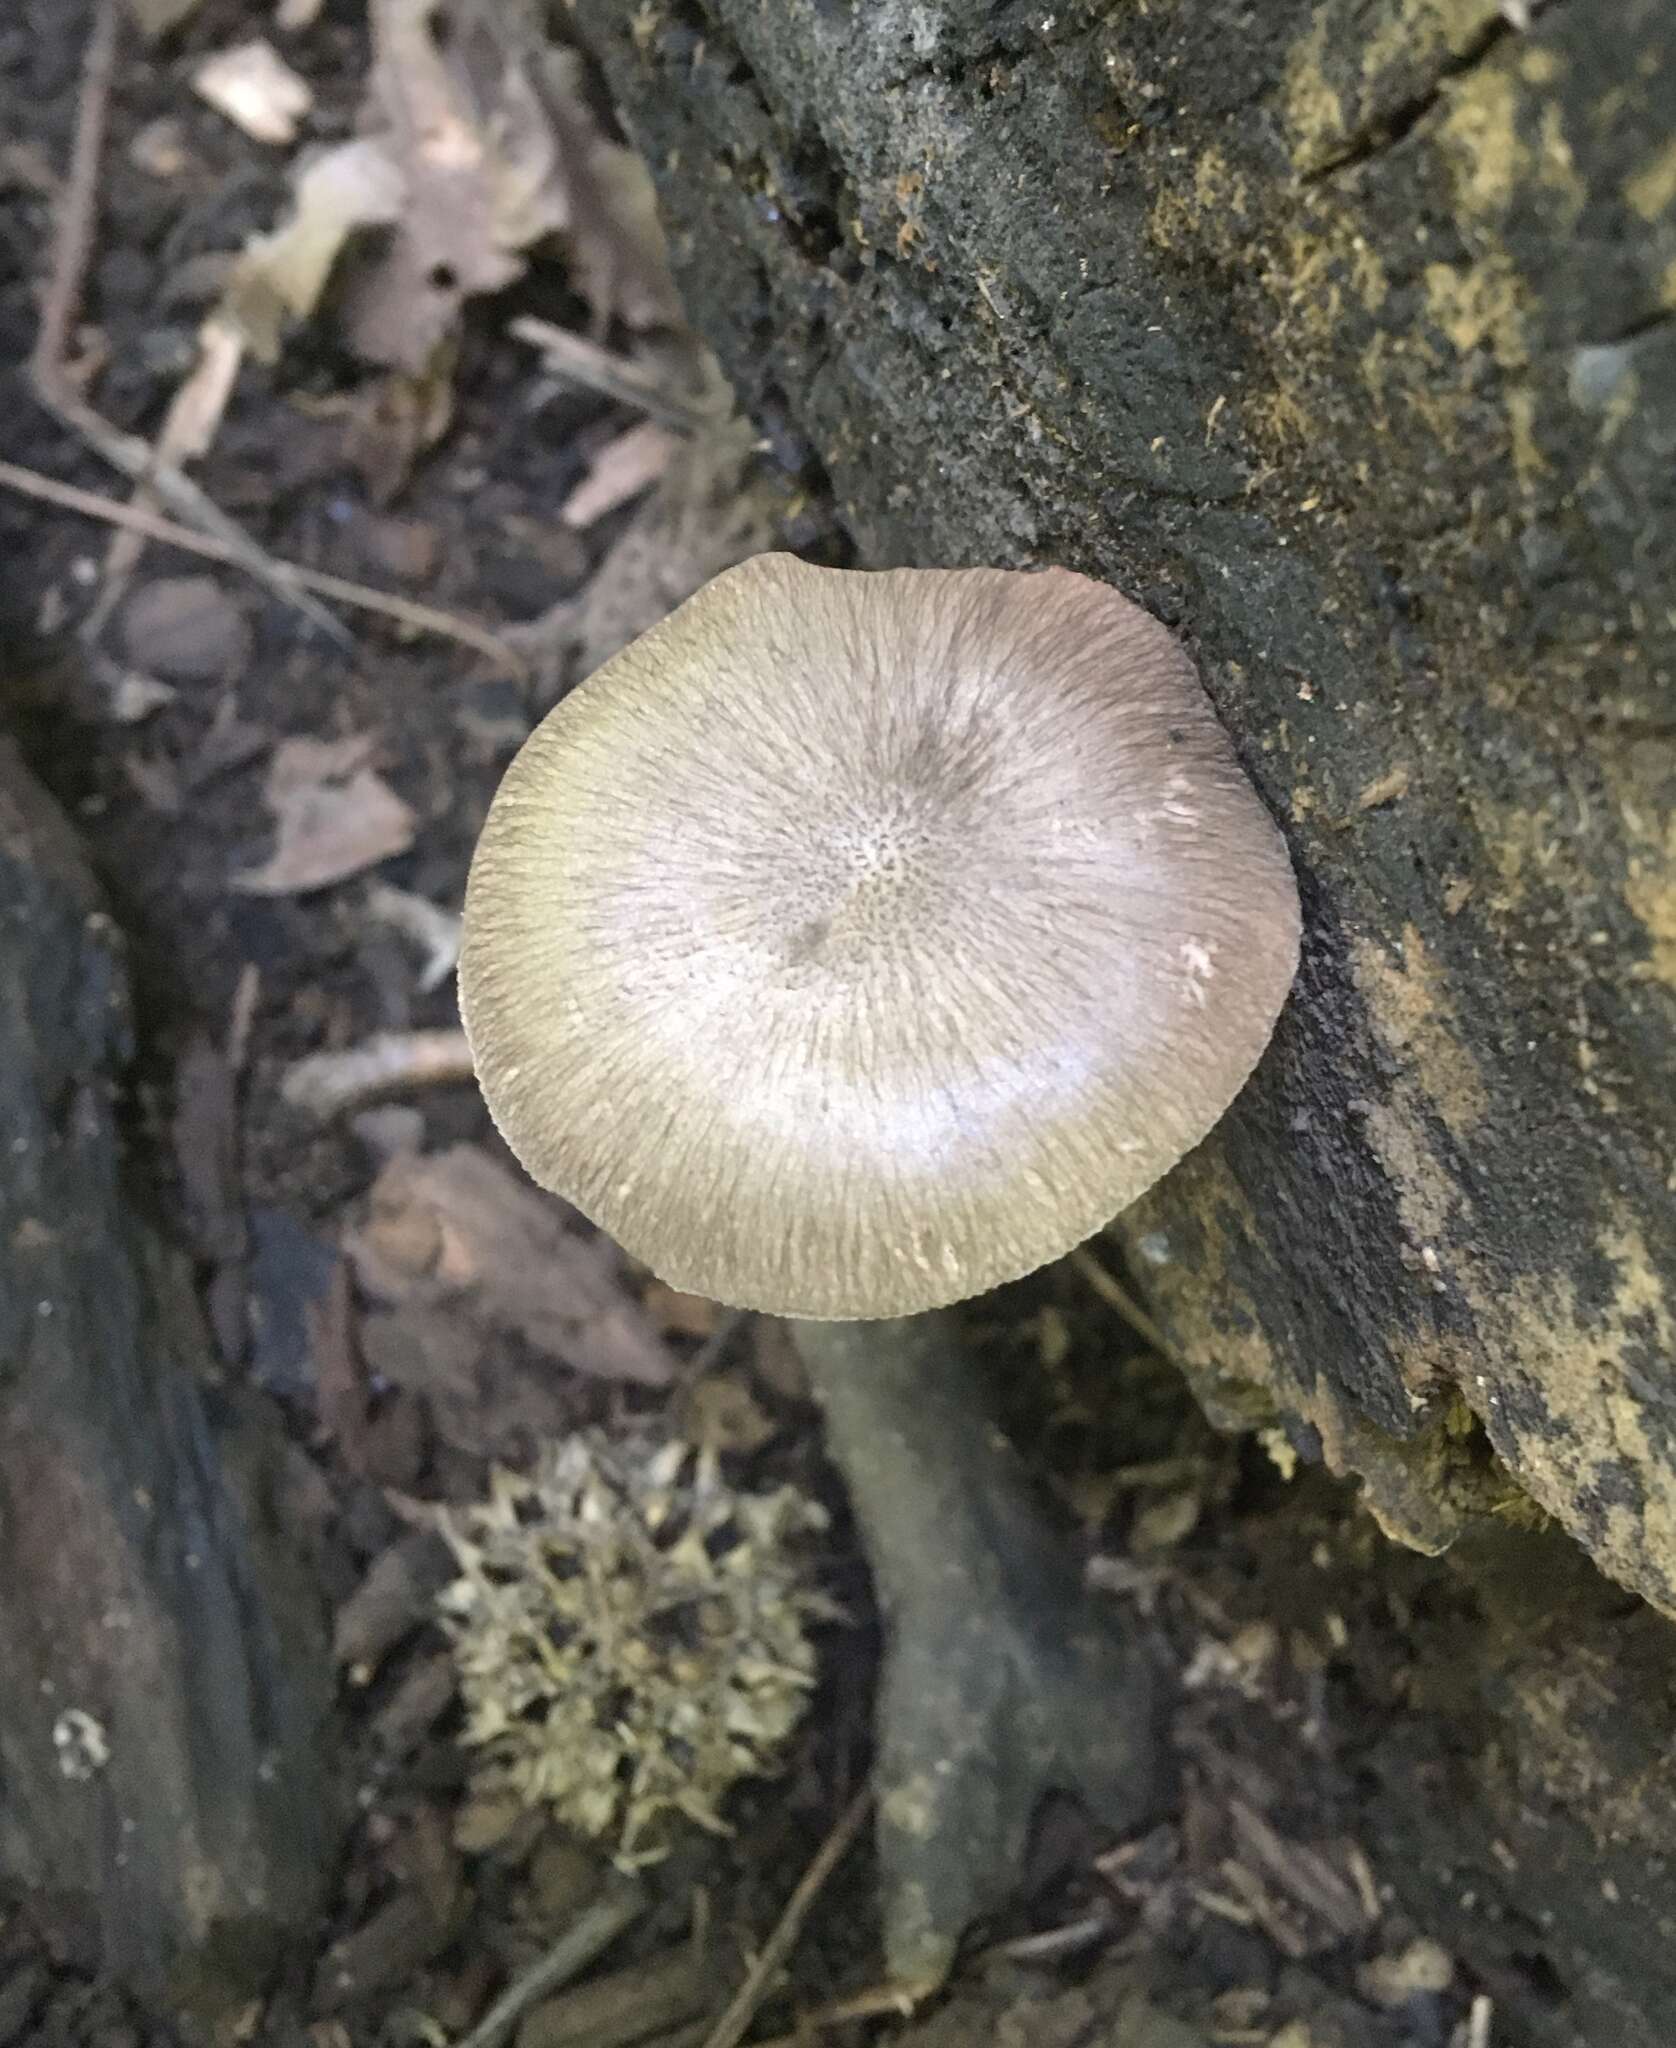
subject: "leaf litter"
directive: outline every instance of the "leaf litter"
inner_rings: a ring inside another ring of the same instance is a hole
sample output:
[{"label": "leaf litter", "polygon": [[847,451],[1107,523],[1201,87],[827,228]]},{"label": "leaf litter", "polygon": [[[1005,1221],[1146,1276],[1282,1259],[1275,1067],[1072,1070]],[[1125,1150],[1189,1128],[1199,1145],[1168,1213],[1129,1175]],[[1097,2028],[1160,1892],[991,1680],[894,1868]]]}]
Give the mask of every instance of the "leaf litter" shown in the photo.
[{"label": "leaf litter", "polygon": [[264,792],[278,825],[277,843],[267,860],[230,878],[232,888],[252,895],[297,895],[328,887],[408,850],[418,829],[415,813],[368,763],[375,743],[367,734],[326,741],[305,737],[287,739],[276,748]]},{"label": "leaf litter", "polygon": [[642,1304],[621,1284],[621,1256],[607,1239],[577,1229],[564,1206],[544,1196],[479,1147],[459,1145],[435,1154],[398,1156],[385,1166],[370,1192],[368,1221],[347,1242],[362,1288],[385,1303],[433,1312],[470,1302],[476,1318],[494,1328],[516,1332],[542,1354],[560,1359],[584,1374],[651,1387],[667,1386],[673,1377],[674,1358]]},{"label": "leaf litter", "polygon": [[602,329],[615,321],[639,330],[683,324],[648,173],[636,154],[607,133],[589,102],[581,55],[550,41],[534,6],[513,0],[491,7],[468,0],[372,0],[374,63],[358,135],[297,165],[290,220],[246,245],[222,306],[264,360],[276,357],[288,326],[313,316],[351,238],[372,227],[390,231],[383,251],[351,280],[344,311],[347,338],[370,363],[417,374],[455,329],[465,301],[500,290],[522,274],[532,252],[551,239],[563,246],[574,285]]}]

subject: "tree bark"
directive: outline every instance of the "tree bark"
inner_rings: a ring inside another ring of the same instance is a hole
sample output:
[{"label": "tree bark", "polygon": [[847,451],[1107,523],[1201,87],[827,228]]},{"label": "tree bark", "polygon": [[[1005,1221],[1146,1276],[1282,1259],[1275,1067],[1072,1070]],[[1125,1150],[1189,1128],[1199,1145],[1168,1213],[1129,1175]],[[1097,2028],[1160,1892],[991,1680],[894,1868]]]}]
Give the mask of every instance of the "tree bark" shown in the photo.
[{"label": "tree bark", "polygon": [[0,1876],[28,1889],[33,1909],[98,1962],[182,2011],[223,2009],[248,1995],[284,1935],[308,1925],[322,1904],[335,1834],[322,1733],[330,1675],[319,1617],[290,1593],[281,1558],[262,1551],[251,1508],[230,1475],[241,1433],[212,1427],[206,1382],[211,1352],[188,1277],[130,1201],[114,1112],[115,1079],[129,1051],[121,952],[68,827],[5,742],[0,741],[0,1393]]},{"label": "tree bark", "polygon": [[1202,1394],[1221,1416],[1275,1422],[1364,1482],[1370,1507],[1397,1536],[1434,1550],[1508,1499],[1508,1473],[1614,1577],[1676,1614],[1676,253],[1676,20],[1664,0],[1505,6],[1498,0],[1129,0],[868,0],[580,0],[579,11],[658,178],[691,311],[764,421],[802,435],[868,565],[1062,562],[1114,582],[1184,631],[1248,769],[1289,836],[1306,896],[1307,952],[1298,988],[1262,1072],[1209,1143],[1118,1225]]}]

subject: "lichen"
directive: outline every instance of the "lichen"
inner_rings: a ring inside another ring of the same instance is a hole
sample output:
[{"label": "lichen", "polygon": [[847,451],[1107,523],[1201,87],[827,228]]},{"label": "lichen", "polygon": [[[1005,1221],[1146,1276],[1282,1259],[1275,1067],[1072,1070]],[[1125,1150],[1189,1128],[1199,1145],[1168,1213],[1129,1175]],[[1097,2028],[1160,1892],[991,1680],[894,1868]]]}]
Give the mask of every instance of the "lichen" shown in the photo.
[{"label": "lichen", "polygon": [[1624,195],[1629,204],[1645,221],[1653,222],[1676,205],[1676,138],[1649,157],[1627,182]]}]

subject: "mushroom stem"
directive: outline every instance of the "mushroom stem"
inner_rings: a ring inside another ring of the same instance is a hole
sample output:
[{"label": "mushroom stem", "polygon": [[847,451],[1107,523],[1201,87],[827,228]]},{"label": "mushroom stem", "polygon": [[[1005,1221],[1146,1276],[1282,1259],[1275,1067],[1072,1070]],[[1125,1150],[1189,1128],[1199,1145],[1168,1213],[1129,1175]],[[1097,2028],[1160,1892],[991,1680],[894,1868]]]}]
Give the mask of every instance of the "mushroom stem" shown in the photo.
[{"label": "mushroom stem", "polygon": [[1013,1893],[1033,1816],[1044,1793],[1057,1789],[1079,1795],[1102,1822],[1127,1832],[1154,1812],[1164,1788],[1151,1668],[1140,1646],[1120,1638],[1117,1609],[1086,1594],[1070,1555],[1053,1539],[1016,1454],[980,1401],[955,1315],[941,1311],[898,1320],[791,1324],[825,1417],[828,1446],[848,1485],[885,1622],[886,1646],[877,1716],[878,1849],[885,1882],[887,1962],[899,1979],[941,1978],[965,1928]]}]

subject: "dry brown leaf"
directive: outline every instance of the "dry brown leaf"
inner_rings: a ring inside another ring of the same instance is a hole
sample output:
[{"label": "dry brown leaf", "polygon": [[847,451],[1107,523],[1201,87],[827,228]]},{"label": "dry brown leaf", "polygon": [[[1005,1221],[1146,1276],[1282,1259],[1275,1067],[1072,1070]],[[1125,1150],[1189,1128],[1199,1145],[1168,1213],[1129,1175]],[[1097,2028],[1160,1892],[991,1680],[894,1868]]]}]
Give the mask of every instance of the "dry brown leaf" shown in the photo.
[{"label": "dry brown leaf", "polygon": [[563,1434],[575,1421],[566,1385],[545,1356],[533,1360],[483,1313],[468,1295],[457,1305],[408,1304],[367,1310],[360,1323],[360,1338],[368,1368],[380,1381],[422,1404],[438,1440],[470,1458],[515,1463],[532,1445]]},{"label": "dry brown leaf", "polygon": [[231,886],[245,893],[268,895],[300,894],[327,887],[409,849],[416,829],[415,814],[366,763],[373,743],[367,735],[327,742],[298,737],[277,747],[266,783],[266,799],[278,823],[278,840],[269,860],[232,878]]},{"label": "dry brown leaf", "polygon": [[198,96],[255,140],[281,148],[295,142],[299,125],[313,107],[313,90],[264,38],[257,39],[213,53],[197,66],[191,81]]},{"label": "dry brown leaf", "polygon": [[519,1332],[531,1345],[585,1373],[652,1386],[668,1384],[673,1361],[650,1318],[626,1287],[614,1248],[604,1239],[582,1237],[569,1227],[567,1210],[524,1184],[511,1171],[475,1147],[462,1145],[434,1155],[397,1157],[384,1167],[372,1189],[370,1219],[346,1244],[360,1282],[369,1293],[393,1304],[469,1305],[487,1324]]},{"label": "dry brown leaf", "polygon": [[361,1581],[338,1607],[334,1621],[334,1654],[342,1664],[359,1668],[364,1683],[385,1656],[429,1615],[434,1596],[449,1576],[449,1555],[432,1530],[421,1528],[404,1532],[375,1557]]},{"label": "dry brown leaf", "polygon": [[447,0],[371,0],[374,61],[362,136],[310,161],[297,177],[294,218],[272,234],[254,239],[238,262],[223,308],[265,360],[274,359],[285,323],[311,314],[346,242],[360,227],[390,227],[388,246],[346,289],[344,312],[350,342],[366,360],[419,373],[453,332],[465,298],[498,290],[521,274],[528,251],[550,236],[564,240],[575,282],[602,328],[616,318],[638,329],[682,324],[648,171],[632,151],[604,131],[587,98],[583,60],[576,51],[552,44],[530,0],[499,0],[493,9]]},{"label": "dry brown leaf", "polygon": [[295,197],[291,218],[272,233],[251,239],[235,264],[218,317],[237,327],[260,360],[276,360],[287,324],[312,315],[346,241],[359,229],[391,226],[399,217],[406,196],[402,175],[379,140],[358,137],[310,159],[294,177]]},{"label": "dry brown leaf", "polygon": [[510,60],[471,69],[473,35],[450,34],[446,54],[433,29],[438,0],[373,0],[371,15],[375,56],[370,97],[382,145],[403,183],[405,199],[390,247],[352,292],[348,316],[352,343],[369,360],[417,372],[453,328],[463,299],[499,289],[522,272],[522,250],[562,224],[565,206],[554,181],[558,149],[526,78]]},{"label": "dry brown leaf", "polygon": [[709,1339],[715,1334],[726,1312],[715,1300],[674,1289],[660,1280],[653,1280],[642,1290],[642,1300],[648,1312],[660,1328],[670,1332],[699,1339]]},{"label": "dry brown leaf", "polygon": [[562,522],[574,530],[583,530],[639,495],[663,476],[676,446],[676,436],[654,422],[644,421],[613,438],[592,457],[585,477],[570,491],[559,512]]},{"label": "dry brown leaf", "polygon": [[543,53],[545,96],[561,151],[561,171],[568,207],[562,227],[577,291],[588,301],[601,328],[616,318],[637,329],[684,325],[683,307],[669,267],[667,246],[657,214],[655,190],[645,164],[633,150],[604,134],[586,96],[584,62],[577,51],[547,46]]},{"label": "dry brown leaf", "polygon": [[128,13],[146,37],[158,37],[185,21],[201,5],[201,0],[127,0]]}]

